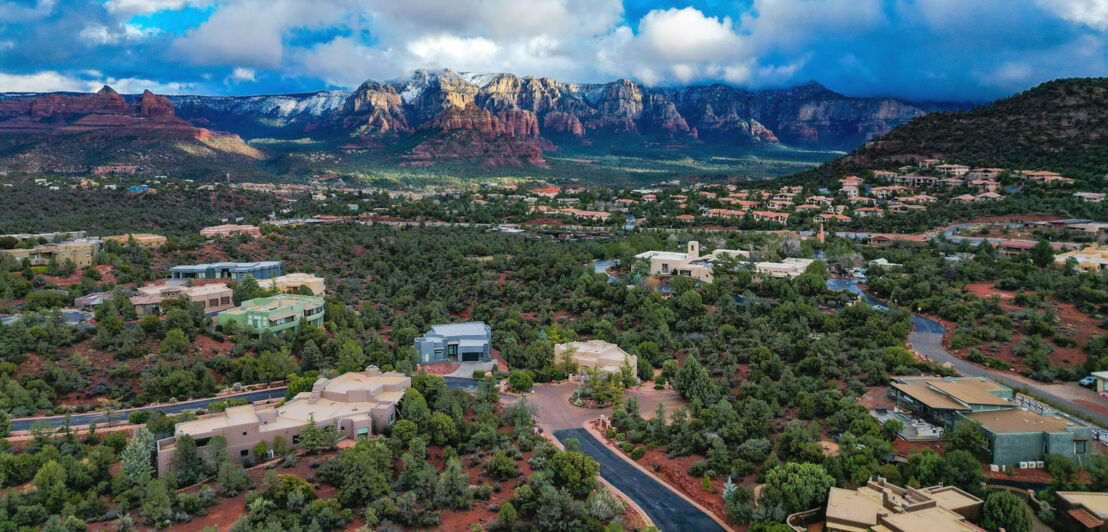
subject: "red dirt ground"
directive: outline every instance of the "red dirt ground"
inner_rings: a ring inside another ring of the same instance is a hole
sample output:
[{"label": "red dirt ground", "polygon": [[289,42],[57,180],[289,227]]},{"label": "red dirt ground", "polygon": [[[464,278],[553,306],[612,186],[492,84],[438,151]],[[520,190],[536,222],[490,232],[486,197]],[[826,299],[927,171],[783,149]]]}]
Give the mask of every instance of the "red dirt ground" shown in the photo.
[{"label": "red dirt ground", "polygon": [[[1098,333],[1100,321],[1077,310],[1073,304],[1050,300],[1060,321],[1055,325],[1056,333],[1077,340],[1077,347],[1061,347],[1046,340],[1055,349],[1049,356],[1053,364],[1072,368],[1083,364],[1087,356],[1082,347]],[[1008,311],[1029,310],[1011,303],[1014,296],[1020,292],[997,290],[992,282],[965,284],[966,290],[982,298],[987,298],[995,295],[999,297],[1001,306]],[[988,349],[992,342],[978,346],[983,356],[991,356],[1009,363],[1019,371],[1026,369],[1021,357],[1014,356],[1013,351],[1025,334],[1016,333],[1008,343],[997,343],[1001,350],[994,352]],[[948,330],[942,342],[948,350],[962,358],[968,357],[969,349],[955,350],[950,348],[949,340],[957,326],[933,316],[929,316],[942,322]]]},{"label": "red dirt ground", "polygon": [[[79,283],[85,270],[83,269],[77,269],[74,273],[67,277],[60,277],[45,275],[43,276],[47,282],[63,287],[70,286]],[[108,282],[115,283],[117,279],[112,273],[112,265],[98,265],[96,268],[103,278],[98,282],[106,283]]]}]

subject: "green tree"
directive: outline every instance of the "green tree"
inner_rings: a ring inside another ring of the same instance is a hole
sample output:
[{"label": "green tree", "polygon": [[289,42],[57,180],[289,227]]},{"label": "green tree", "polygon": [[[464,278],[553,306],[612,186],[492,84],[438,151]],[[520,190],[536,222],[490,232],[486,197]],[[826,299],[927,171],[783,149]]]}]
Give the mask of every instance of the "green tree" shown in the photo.
[{"label": "green tree", "polygon": [[136,482],[145,475],[151,474],[153,468],[151,461],[154,451],[155,443],[153,434],[144,427],[137,429],[121,454],[121,470],[132,482]]},{"label": "green tree", "polygon": [[42,504],[52,511],[57,511],[66,500],[66,469],[54,460],[49,460],[40,467],[33,480],[37,495]]},{"label": "green tree", "polygon": [[552,472],[555,485],[566,488],[571,494],[577,497],[584,497],[597,486],[598,463],[592,458],[578,451],[559,451],[551,459],[549,468]]},{"label": "green tree", "polygon": [[718,391],[708,372],[695,357],[689,356],[681,367],[674,380],[674,389],[684,398],[690,401],[699,400],[701,404],[706,406],[715,403],[718,398]]},{"label": "green tree", "polygon": [[172,329],[167,332],[166,336],[162,341],[159,348],[159,353],[168,358],[175,359],[191,350],[191,344],[184,332],[180,329]]},{"label": "green tree", "polygon": [[1005,490],[992,492],[987,498],[982,509],[981,526],[990,532],[996,532],[1002,528],[1007,532],[1030,532],[1032,523],[1031,512],[1024,502],[1010,492]]},{"label": "green tree", "polygon": [[1040,239],[1032,248],[1030,252],[1031,259],[1034,264],[1040,268],[1045,268],[1052,265],[1054,261],[1054,250],[1050,243],[1045,239]]},{"label": "green tree", "polygon": [[506,530],[511,530],[517,519],[517,513],[514,507],[510,501],[506,501],[500,508],[497,520],[498,528]]},{"label": "green tree", "polygon": [[790,462],[783,465],[779,465],[766,472],[766,484],[759,499],[761,503],[772,505],[778,503],[782,504],[787,512],[792,513],[815,507],[825,501],[828,491],[834,484],[834,479],[819,464]]},{"label": "green tree", "polygon": [[175,450],[172,462],[173,471],[176,476],[178,485],[182,487],[192,485],[198,481],[202,472],[202,465],[195,441],[191,436],[186,434],[178,438],[175,444]]},{"label": "green tree", "polygon": [[960,420],[949,430],[944,433],[943,437],[948,443],[947,450],[964,450],[979,456],[987,447],[987,443],[983,435],[980,423],[970,420]]},{"label": "green tree", "polygon": [[169,487],[164,480],[156,479],[147,483],[141,506],[141,511],[144,518],[151,524],[160,528],[163,522],[168,520],[172,511],[172,504]]}]

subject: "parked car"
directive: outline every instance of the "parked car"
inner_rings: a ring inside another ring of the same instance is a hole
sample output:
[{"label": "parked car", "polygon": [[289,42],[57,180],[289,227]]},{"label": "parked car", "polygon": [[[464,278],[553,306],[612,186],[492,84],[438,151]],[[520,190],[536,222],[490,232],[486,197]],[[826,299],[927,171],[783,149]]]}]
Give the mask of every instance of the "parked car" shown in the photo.
[{"label": "parked car", "polygon": [[1083,378],[1078,381],[1080,386],[1087,387],[1091,388],[1095,386],[1096,378],[1091,375]]}]

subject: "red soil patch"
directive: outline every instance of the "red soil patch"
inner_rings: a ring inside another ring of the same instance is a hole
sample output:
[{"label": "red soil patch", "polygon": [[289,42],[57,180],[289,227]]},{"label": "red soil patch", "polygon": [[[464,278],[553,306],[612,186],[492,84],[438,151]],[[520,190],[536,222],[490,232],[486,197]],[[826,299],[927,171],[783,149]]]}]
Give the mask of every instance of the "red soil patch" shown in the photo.
[{"label": "red soil patch", "polygon": [[[1073,347],[1061,347],[1048,340],[1043,340],[1054,348],[1049,357],[1053,364],[1070,368],[1078,366],[1085,362],[1087,355],[1082,347],[1099,332],[1100,321],[1080,312],[1073,304],[1050,300],[1059,319],[1055,325],[1056,335],[1069,337],[1077,341],[1077,345]],[[997,358],[1011,364],[1018,372],[1027,369],[1022,358],[1015,355],[1014,350],[1026,335],[1017,331],[1007,343],[989,342],[976,346],[983,356]],[[1018,292],[997,289],[992,282],[965,284],[964,289],[982,298],[999,297],[1001,307],[1008,311],[1031,310],[1010,303]],[[959,350],[951,349],[949,341],[958,326],[932,316],[932,318],[942,322],[947,331],[943,339],[943,345],[952,353],[962,358],[968,356],[970,347]],[[990,348],[994,343],[1000,348],[996,352]]]},{"label": "red soil patch", "polygon": [[[66,287],[79,283],[85,270],[79,269],[72,274],[66,277],[59,277],[46,275],[42,275],[46,281],[61,287]],[[98,282],[109,283],[115,283],[117,280],[116,276],[112,274],[112,265],[99,265],[95,267],[103,279]]]},{"label": "red soil patch", "polygon": [[1088,401],[1077,399],[1072,401],[1084,407],[1094,411],[1103,415],[1108,415],[1108,409],[1102,405]]},{"label": "red soil patch", "polygon": [[455,362],[440,362],[442,363],[422,364],[419,367],[420,370],[429,374],[441,375],[445,375],[457,370],[460,364]]}]

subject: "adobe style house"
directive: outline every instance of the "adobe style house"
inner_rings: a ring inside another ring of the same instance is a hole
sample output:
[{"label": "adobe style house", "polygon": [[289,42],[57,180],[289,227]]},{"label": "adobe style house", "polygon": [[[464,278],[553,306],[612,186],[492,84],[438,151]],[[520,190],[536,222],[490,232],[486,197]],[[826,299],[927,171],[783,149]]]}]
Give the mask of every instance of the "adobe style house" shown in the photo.
[{"label": "adobe style house", "polygon": [[141,247],[152,248],[162,247],[167,241],[166,236],[152,234],[140,233],[129,233],[131,234],[116,235],[101,237],[102,241],[113,241],[122,245],[126,245],[133,240],[135,244]]},{"label": "adobe style house", "polygon": [[227,279],[242,282],[248,275],[257,280],[268,279],[281,276],[282,261],[264,261],[260,262],[240,263],[226,262],[190,265],[182,265],[170,267],[169,279]]},{"label": "adobe style house", "polygon": [[755,263],[755,270],[759,276],[763,277],[784,278],[794,278],[804,273],[808,266],[816,261],[813,259],[789,257],[780,262],[759,262]]},{"label": "adobe style house", "polygon": [[31,266],[47,266],[53,259],[58,265],[63,265],[66,260],[70,260],[79,268],[85,268],[91,266],[96,255],[102,247],[102,242],[97,239],[89,239],[81,238],[58,243],[50,243],[39,245],[29,249],[16,248],[12,249],[0,250],[0,254],[9,256],[21,263],[25,260],[30,262]]},{"label": "adobe style house", "polygon": [[661,251],[646,251],[635,256],[635,259],[648,260],[650,264],[650,274],[654,276],[683,275],[699,281],[712,282],[714,262],[723,256],[740,257],[749,257],[749,252],[738,250],[717,249],[707,256],[700,256],[699,241],[688,241],[686,253]]},{"label": "adobe style house", "polygon": [[202,450],[215,435],[225,437],[231,459],[241,463],[251,456],[253,448],[264,441],[271,450],[278,436],[293,448],[298,444],[301,431],[314,419],[317,426],[337,426],[340,438],[371,437],[394,423],[398,405],[411,382],[411,378],[396,372],[383,373],[376,367],[370,366],[363,372],[346,373],[333,379],[319,378],[314,384],[310,392],[301,392],[283,405],[260,407],[249,405],[228,408],[223,412],[204,416],[196,420],[176,424],[173,437],[157,441],[158,474],[163,475],[170,469],[177,440],[188,434]]},{"label": "adobe style house", "polygon": [[1086,203],[1099,203],[1104,202],[1108,194],[1104,193],[1086,192],[1077,192],[1072,195]]},{"label": "adobe style house", "polygon": [[220,312],[218,316],[218,325],[223,326],[233,322],[240,326],[250,327],[257,335],[268,331],[278,335],[286,331],[299,332],[306,325],[321,327],[324,320],[324,301],[323,297],[282,294],[271,297],[258,298],[245,301],[238,307]]},{"label": "adobe style house", "polygon": [[873,530],[892,532],[931,532],[940,530],[954,532],[981,532],[970,522],[980,519],[984,501],[954,486],[936,486],[918,489],[897,486],[878,476],[855,490],[831,487],[824,507],[792,514],[785,521],[794,531],[823,530],[829,532],[859,532]]},{"label": "adobe style house", "polygon": [[246,234],[258,239],[261,235],[260,230],[257,226],[248,225],[225,224],[203,228],[200,232],[200,235],[206,237],[227,237],[239,234]]},{"label": "adobe style house", "polygon": [[423,364],[450,361],[491,361],[491,328],[482,321],[460,323],[432,325],[431,330],[414,340],[415,348],[419,356],[419,363]]},{"label": "adobe style house", "polygon": [[942,164],[934,167],[935,171],[941,175],[950,176],[963,176],[969,173],[970,169],[968,166],[953,164]]},{"label": "adobe style house", "polygon": [[1062,414],[1038,413],[1020,406],[1012,389],[986,378],[976,377],[948,378],[926,377],[900,377],[891,382],[886,392],[898,406],[931,423],[949,427],[964,419],[978,423],[988,445],[988,452],[992,464],[1009,466],[1043,460],[1048,453],[1065,456],[1080,463],[1090,450],[1091,427]]},{"label": "adobe style house", "polygon": [[303,273],[292,273],[269,279],[263,279],[258,281],[259,287],[264,290],[269,290],[275,288],[282,293],[294,293],[302,286],[309,288],[315,296],[325,296],[325,284],[324,279],[311,274]]},{"label": "adobe style house", "polygon": [[234,291],[223,283],[211,283],[193,286],[161,284],[139,287],[139,294],[132,296],[130,300],[139,315],[160,315],[160,305],[164,300],[183,297],[192,302],[199,302],[203,304],[205,313],[217,312],[233,307],[232,298]]},{"label": "adobe style house", "polygon": [[613,374],[620,374],[626,363],[634,371],[637,367],[637,357],[627,353],[617,345],[601,340],[590,340],[557,344],[554,348],[555,360],[560,361],[569,353],[573,361],[580,368],[591,368],[599,372]]}]

